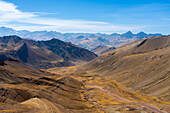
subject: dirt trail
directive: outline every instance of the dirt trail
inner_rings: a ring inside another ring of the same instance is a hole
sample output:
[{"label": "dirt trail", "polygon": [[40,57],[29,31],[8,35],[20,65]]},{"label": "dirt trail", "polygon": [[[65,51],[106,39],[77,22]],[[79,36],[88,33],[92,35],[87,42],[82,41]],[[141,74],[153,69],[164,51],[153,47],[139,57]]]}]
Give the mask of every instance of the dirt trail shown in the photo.
[{"label": "dirt trail", "polygon": [[167,113],[163,111],[162,111],[158,108],[154,106],[147,104],[137,102],[129,100],[125,98],[118,96],[120,95],[114,94],[112,93],[103,87],[92,85],[88,85],[86,86],[90,86],[96,88],[97,88],[103,91],[108,95],[113,98],[119,101],[126,102],[139,105],[140,106],[144,107],[151,111],[155,113]]}]

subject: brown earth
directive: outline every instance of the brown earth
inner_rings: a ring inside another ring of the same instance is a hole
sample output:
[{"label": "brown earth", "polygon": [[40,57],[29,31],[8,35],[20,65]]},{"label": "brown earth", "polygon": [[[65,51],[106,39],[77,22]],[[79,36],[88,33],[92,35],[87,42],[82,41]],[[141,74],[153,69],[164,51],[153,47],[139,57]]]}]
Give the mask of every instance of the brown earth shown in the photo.
[{"label": "brown earth", "polygon": [[[48,72],[55,73],[72,76],[84,82],[85,86],[88,87],[88,91],[94,94],[90,94],[97,104],[102,105],[103,110],[111,112],[112,111],[117,111],[115,106],[120,107],[119,111],[123,112],[123,107],[128,107],[128,105],[135,104],[134,111],[130,111],[133,112],[145,111],[148,112],[170,112],[170,94],[169,96],[170,88],[169,86],[170,82],[170,36],[163,36],[161,37],[152,37],[134,42],[120,47],[112,51],[100,56],[99,57],[84,65],[78,67],[62,68],[56,68],[48,69]],[[117,95],[122,99],[127,101],[125,102],[120,101],[120,98],[111,99],[111,95]],[[142,105],[146,109],[139,108],[140,110],[135,111],[137,107],[142,107]],[[94,85],[92,86],[88,85]],[[102,93],[102,95],[99,94]]]},{"label": "brown earth", "polygon": [[69,66],[73,66],[78,64],[81,63],[87,62],[97,57],[97,55],[87,50],[72,44],[73,43],[68,42],[64,42],[60,40],[56,39],[53,39],[45,41],[38,41],[23,39],[17,36],[3,36],[5,37],[0,37],[0,60],[17,60],[28,64],[31,65],[36,68],[41,69],[45,69],[54,67]]},{"label": "brown earth", "polygon": [[32,113],[36,112],[41,113],[51,113],[51,112],[55,113],[62,112],[60,113],[73,112],[90,112],[94,111],[93,104],[89,103],[86,97],[85,89],[82,83],[82,82],[70,77],[63,77],[55,74],[51,74],[47,72],[37,70],[20,62],[16,61],[5,61],[6,65],[2,66],[0,66],[0,112],[5,113],[10,112],[19,113],[23,113],[27,112]]},{"label": "brown earth", "polygon": [[164,37],[153,37],[141,40],[125,45],[110,52],[102,55],[88,63],[80,66],[66,67],[59,67],[48,69],[47,71],[35,69],[18,61],[6,61],[1,63],[6,65],[0,65],[0,112],[5,113],[11,112],[18,113],[56,113],[67,113],[71,112],[80,113],[125,113],[123,112],[132,113],[168,113],[170,110],[169,92],[170,76],[170,39],[169,35]]}]

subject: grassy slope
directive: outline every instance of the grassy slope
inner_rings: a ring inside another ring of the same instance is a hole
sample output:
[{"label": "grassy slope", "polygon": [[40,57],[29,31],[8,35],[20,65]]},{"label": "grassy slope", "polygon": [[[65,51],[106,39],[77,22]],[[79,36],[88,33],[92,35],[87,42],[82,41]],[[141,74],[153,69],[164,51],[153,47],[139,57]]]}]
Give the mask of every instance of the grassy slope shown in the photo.
[{"label": "grassy slope", "polygon": [[[1,94],[0,100],[3,100],[0,107],[1,112],[13,112],[19,110],[19,112],[29,111],[32,112],[48,112],[52,111],[67,112],[79,112],[77,113],[86,112],[127,112],[132,113],[151,112],[155,112],[166,113],[163,111],[170,111],[169,103],[169,72],[170,56],[169,37],[163,37],[163,41],[159,46],[160,39],[156,37],[153,37],[144,42],[145,39],[128,44],[110,52],[103,55],[95,59],[89,63],[83,66],[65,67],[59,68],[53,68],[46,71],[56,74],[50,74],[46,72],[36,70],[25,65],[19,63],[9,62],[5,62],[8,64],[0,67],[1,90]],[[29,104],[35,103],[34,107]],[[154,43],[152,46],[152,40]],[[12,103],[15,106],[11,106]]]},{"label": "grassy slope", "polygon": [[[104,92],[99,89],[96,89],[96,86],[99,87],[103,87],[108,90],[113,94],[117,94],[123,98],[133,101],[141,103],[145,103],[150,105],[155,106],[165,111],[169,111],[170,98],[169,94],[170,90],[169,86],[170,82],[170,52],[170,36],[165,37],[154,37],[148,38],[145,42],[145,39],[128,44],[116,49],[97,58],[93,60],[85,65],[78,67],[62,68],[58,68],[48,69],[49,72],[72,76],[83,81],[86,87],[92,89],[88,92],[93,92],[94,96],[93,98],[97,100],[96,102],[104,107],[106,111],[112,106],[113,109],[114,102],[118,104],[119,107],[124,104],[121,103],[120,100],[110,99],[110,95],[106,94],[107,97],[102,98]],[[90,87],[89,85],[93,85],[94,87]],[[126,103],[127,105],[131,103]]]},{"label": "grassy slope", "polygon": [[54,111],[57,112],[56,109],[57,110],[63,113],[72,112],[90,112],[94,111],[94,113],[97,109],[94,110],[94,105],[87,101],[85,90],[83,84],[79,81],[70,77],[66,77],[47,73],[47,72],[40,71],[23,64],[19,62],[13,61],[5,61],[7,65],[3,66],[0,66],[0,77],[1,81],[0,86],[0,112],[15,112],[19,113],[20,112],[22,113],[27,111],[31,113],[38,112],[43,112],[45,113]]}]

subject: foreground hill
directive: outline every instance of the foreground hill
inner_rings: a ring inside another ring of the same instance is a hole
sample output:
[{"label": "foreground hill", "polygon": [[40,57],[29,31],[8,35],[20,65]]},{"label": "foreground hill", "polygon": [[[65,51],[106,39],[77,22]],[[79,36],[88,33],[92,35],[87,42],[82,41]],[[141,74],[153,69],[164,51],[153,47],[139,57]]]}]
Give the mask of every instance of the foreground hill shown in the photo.
[{"label": "foreground hill", "polygon": [[11,60],[13,61],[0,61],[0,113],[7,113],[11,112],[14,113],[70,113],[93,112],[97,112],[97,108],[94,108],[94,105],[89,102],[87,98],[87,94],[84,92],[86,91],[81,81],[79,81],[71,77],[66,77],[52,74],[42,71],[33,68],[20,62]]},{"label": "foreground hill", "polygon": [[0,49],[0,59],[8,60],[13,59],[21,61],[25,63],[27,63],[37,68],[46,68],[60,66],[72,66],[77,64],[78,63],[86,62],[91,60],[97,56],[97,55],[87,50],[80,47],[74,45],[68,42],[64,42],[57,39],[53,39],[46,41],[36,41],[24,39],[19,38],[21,37],[15,36],[3,36],[5,37],[0,37],[0,44],[1,42]]},{"label": "foreground hill", "polygon": [[[170,93],[169,95],[170,89],[169,85],[170,83],[170,36],[162,36],[160,37],[152,37],[133,42],[120,47],[114,50],[104,54],[96,58],[85,65],[79,67],[69,68],[53,68],[48,70],[49,72],[54,73],[60,73],[67,75],[71,75],[83,81],[86,87],[89,87],[90,91],[89,92],[98,104],[102,105],[102,109],[107,112],[123,112],[128,111],[133,113],[144,111],[148,113],[152,112],[157,113],[165,113],[170,111]],[[140,108],[142,105],[145,109]],[[128,108],[128,110],[125,109]]]}]

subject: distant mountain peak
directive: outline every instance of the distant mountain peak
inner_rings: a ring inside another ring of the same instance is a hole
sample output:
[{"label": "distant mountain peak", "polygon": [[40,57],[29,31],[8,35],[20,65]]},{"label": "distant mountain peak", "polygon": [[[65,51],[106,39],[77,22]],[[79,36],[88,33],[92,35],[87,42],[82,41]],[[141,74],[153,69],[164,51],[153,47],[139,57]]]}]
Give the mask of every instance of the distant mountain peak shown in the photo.
[{"label": "distant mountain peak", "polygon": [[121,37],[132,38],[134,34],[130,31],[127,32],[122,34]]},{"label": "distant mountain peak", "polygon": [[137,38],[140,39],[148,37],[147,36],[147,34],[143,32],[140,32],[136,34]]},{"label": "distant mountain peak", "polygon": [[130,31],[128,31],[122,34],[122,35],[126,34],[127,35],[132,35],[134,34]]},{"label": "distant mountain peak", "polygon": [[136,34],[146,34],[146,33],[142,31],[138,33]]},{"label": "distant mountain peak", "polygon": [[134,34],[130,31],[128,31],[124,34]]},{"label": "distant mountain peak", "polygon": [[[55,31],[46,31],[48,30],[40,31],[35,31],[19,30],[15,30],[11,28],[4,27],[0,27],[0,36],[3,37],[3,36],[16,35],[24,38],[25,39],[30,39],[42,41],[53,39],[52,41],[56,41],[52,38],[56,38],[62,41],[70,42],[73,44],[83,47],[83,48],[91,50],[91,49],[96,47],[99,45],[113,46],[118,47],[124,44],[137,40],[153,36],[163,36],[163,35],[159,33],[153,34],[148,34],[144,32],[135,33],[135,34],[130,31],[121,34],[115,33],[111,34],[99,33],[62,33]],[[55,42],[60,42],[58,41],[57,41]],[[102,38],[99,38],[100,37]]]}]

